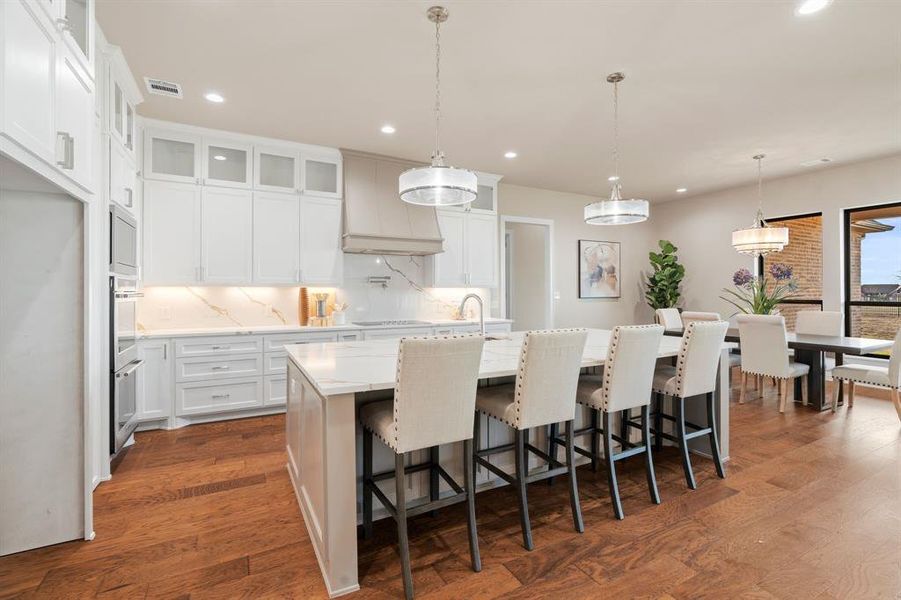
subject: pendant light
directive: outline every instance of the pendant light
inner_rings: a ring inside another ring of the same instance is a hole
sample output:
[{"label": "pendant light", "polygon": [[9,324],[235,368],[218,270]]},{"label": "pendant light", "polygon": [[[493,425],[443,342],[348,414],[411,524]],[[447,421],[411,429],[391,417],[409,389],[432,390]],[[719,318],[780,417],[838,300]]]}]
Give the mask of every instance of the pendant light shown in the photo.
[{"label": "pendant light", "polygon": [[587,224],[598,225],[615,225],[637,223],[647,220],[649,213],[649,204],[647,200],[639,199],[623,199],[618,166],[618,84],[623,81],[625,77],[623,73],[617,72],[607,76],[607,82],[612,83],[614,92],[614,145],[613,150],[614,176],[609,179],[613,183],[609,199],[599,201],[586,205],[584,209],[584,219]]},{"label": "pendant light", "polygon": [[478,180],[474,172],[445,165],[444,156],[440,149],[439,140],[440,110],[440,25],[448,19],[448,10],[440,6],[433,6],[427,10],[427,18],[435,24],[435,45],[436,49],[435,62],[435,149],[430,166],[410,169],[399,175],[399,193],[402,201],[412,204],[436,207],[469,204],[477,198]]},{"label": "pendant light", "polygon": [[754,222],[750,228],[733,231],[732,236],[732,245],[739,253],[757,256],[763,256],[772,252],[780,252],[789,241],[789,230],[785,227],[770,227],[763,218],[762,203],[762,161],[765,155],[760,153],[752,158],[758,162],[758,208]]}]

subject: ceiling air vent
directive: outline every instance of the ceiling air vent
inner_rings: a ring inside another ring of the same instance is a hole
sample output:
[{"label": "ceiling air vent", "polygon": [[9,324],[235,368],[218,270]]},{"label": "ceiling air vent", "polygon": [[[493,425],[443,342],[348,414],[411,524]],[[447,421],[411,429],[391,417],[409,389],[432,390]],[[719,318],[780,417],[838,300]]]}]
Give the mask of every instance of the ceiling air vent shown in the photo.
[{"label": "ceiling air vent", "polygon": [[181,99],[184,98],[180,84],[175,83],[163,80],[145,77],[145,82],[149,93],[159,95]]}]

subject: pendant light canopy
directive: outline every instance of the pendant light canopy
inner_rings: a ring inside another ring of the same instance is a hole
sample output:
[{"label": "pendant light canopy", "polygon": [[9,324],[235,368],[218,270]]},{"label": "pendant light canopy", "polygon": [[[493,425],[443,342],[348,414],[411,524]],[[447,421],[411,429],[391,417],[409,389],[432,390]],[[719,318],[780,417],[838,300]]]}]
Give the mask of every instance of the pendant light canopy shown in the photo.
[{"label": "pendant light canopy", "polygon": [[608,74],[607,81],[613,84],[614,96],[614,145],[613,149],[614,175],[610,179],[613,183],[609,199],[599,201],[586,205],[584,209],[584,219],[587,224],[600,225],[615,225],[637,223],[647,220],[649,213],[649,204],[647,200],[641,199],[622,199],[622,186],[619,178],[618,159],[618,84],[626,78],[622,72]]},{"label": "pendant light canopy", "polygon": [[763,218],[762,203],[762,159],[766,157],[763,153],[752,157],[758,162],[758,208],[753,225],[749,228],[733,231],[732,236],[732,245],[739,253],[757,256],[763,256],[773,252],[780,252],[789,242],[789,229],[784,227],[770,227]]},{"label": "pendant light canopy", "polygon": [[440,25],[448,19],[448,10],[440,6],[433,6],[427,10],[427,18],[435,24],[436,53],[435,58],[435,148],[430,166],[410,169],[400,174],[398,182],[400,198],[407,203],[432,207],[468,204],[476,199],[478,190],[477,177],[474,172],[445,165],[439,142],[440,110]]}]

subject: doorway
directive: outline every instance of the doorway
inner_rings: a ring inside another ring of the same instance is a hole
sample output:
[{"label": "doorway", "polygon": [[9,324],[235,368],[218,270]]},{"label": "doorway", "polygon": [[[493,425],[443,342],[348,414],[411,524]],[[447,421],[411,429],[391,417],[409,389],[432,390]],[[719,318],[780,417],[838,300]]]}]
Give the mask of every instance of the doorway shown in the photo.
[{"label": "doorway", "polygon": [[513,329],[518,331],[549,329],[554,326],[553,305],[553,263],[552,259],[553,243],[553,220],[508,216],[501,216],[502,259],[501,264],[501,288],[502,316],[513,321]]}]

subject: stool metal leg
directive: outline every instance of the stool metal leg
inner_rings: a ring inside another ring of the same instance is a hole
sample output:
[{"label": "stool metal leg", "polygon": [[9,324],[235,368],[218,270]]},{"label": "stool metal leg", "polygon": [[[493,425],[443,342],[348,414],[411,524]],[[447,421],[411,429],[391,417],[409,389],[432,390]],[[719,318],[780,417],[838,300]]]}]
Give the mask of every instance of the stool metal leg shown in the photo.
[{"label": "stool metal leg", "polygon": [[475,509],[475,484],[473,450],[473,440],[464,440],[464,490],[467,496],[467,519],[469,540],[471,557],[471,565],[474,572],[481,572],[481,564],[477,533],[477,527]]},{"label": "stool metal leg", "polygon": [[718,428],[715,417],[715,413],[714,394],[711,392],[706,395],[708,419],[708,426],[711,430],[709,437],[709,442],[711,449],[711,453],[714,461],[717,474],[720,478],[725,478],[725,472],[720,453],[718,437]]},{"label": "stool metal leg", "polygon": [[401,560],[405,597],[409,600],[413,598],[413,587],[408,540],[405,495],[405,466],[404,453],[397,453],[395,457],[396,511],[397,515],[398,541]]},{"label": "stool metal leg", "polygon": [[599,425],[599,411],[594,408],[590,408],[590,425],[591,429],[590,436],[591,464],[591,470],[596,473],[598,469],[599,463],[598,457],[600,453],[600,439],[598,431]]},{"label": "stool metal leg", "polygon": [[574,528],[580,533],[584,533],[584,527],[578,493],[578,489],[575,465],[574,438],[574,420],[568,420],[565,425],[566,442],[565,446],[570,486],[570,497]]},{"label": "stool metal leg", "polygon": [[654,438],[654,446],[655,450],[660,451],[662,448],[662,443],[663,439],[660,435],[662,431],[663,421],[662,413],[664,397],[663,394],[655,393],[654,397],[656,408],[654,419],[654,429],[655,433]]},{"label": "stool metal leg", "polygon": [[373,475],[373,432],[365,428],[363,430],[363,495],[363,539],[369,539],[372,535],[372,510],[373,494],[366,483]]},{"label": "stool metal leg", "polygon": [[624,516],[620,500],[615,469],[615,464],[612,446],[612,421],[610,412],[603,411],[603,437],[605,457],[608,477],[608,482],[614,513],[617,519],[623,520]]},{"label": "stool metal leg", "polygon": [[[429,491],[430,501],[433,502],[439,499],[439,474],[437,468],[440,462],[439,446],[433,446],[429,448],[429,460],[432,466],[429,470],[429,474],[430,478],[429,483]],[[432,510],[430,512],[430,516],[435,517],[438,511]]]},{"label": "stool metal leg", "polygon": [[676,419],[677,435],[682,457],[683,468],[687,484],[692,490],[697,488],[690,461],[688,444],[686,438],[686,429],[684,411],[685,413],[685,399],[680,397],[673,397],[676,413],[675,417]]},{"label": "stool metal leg", "polygon": [[657,486],[653,461],[650,437],[649,416],[649,405],[641,406],[642,444],[645,450],[645,460],[646,474],[650,497],[655,504],[660,504],[660,498]]},{"label": "stool metal leg", "polygon": [[622,452],[628,448],[627,442],[630,436],[629,428],[627,422],[631,417],[631,409],[627,409],[620,411],[620,439],[624,441],[620,444]]},{"label": "stool metal leg", "polygon": [[526,431],[517,429],[515,432],[515,458],[516,484],[520,507],[521,524],[524,547],[528,550],[532,550],[533,546],[528,509],[526,486],[528,456],[526,454]]},{"label": "stool metal leg", "polygon": [[[547,454],[552,458],[556,459],[556,454],[557,444],[555,440],[558,434],[558,423],[553,423],[549,425],[549,430],[547,448]],[[554,477],[550,477],[547,481],[549,486],[553,484]]]}]

